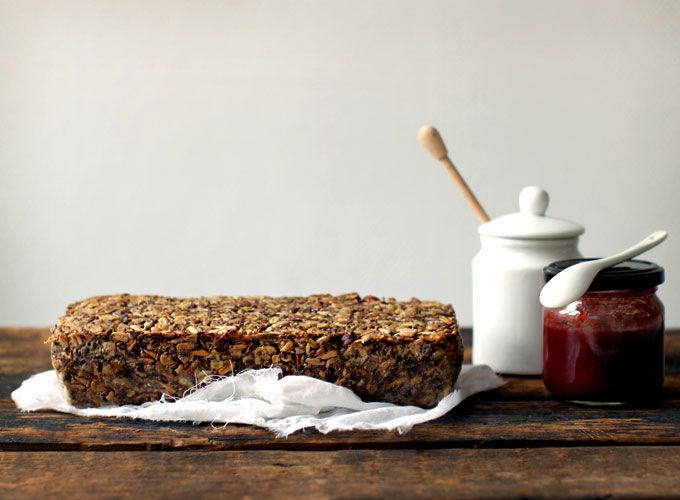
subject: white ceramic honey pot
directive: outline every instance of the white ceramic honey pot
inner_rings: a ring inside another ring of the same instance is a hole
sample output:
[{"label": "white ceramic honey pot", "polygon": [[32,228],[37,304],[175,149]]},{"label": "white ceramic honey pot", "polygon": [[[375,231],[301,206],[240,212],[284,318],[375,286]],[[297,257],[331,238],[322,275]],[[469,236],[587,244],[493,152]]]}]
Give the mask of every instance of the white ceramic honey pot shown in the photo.
[{"label": "white ceramic honey pot", "polygon": [[543,268],[554,261],[582,257],[577,247],[579,237],[584,231],[583,226],[569,221],[545,216],[549,198],[546,191],[534,186],[524,187],[519,196],[520,212],[499,217],[479,226],[481,249],[472,260],[473,292],[473,364],[488,364],[496,372],[521,375],[540,375],[542,371],[542,307],[539,301],[539,295],[544,283]]}]

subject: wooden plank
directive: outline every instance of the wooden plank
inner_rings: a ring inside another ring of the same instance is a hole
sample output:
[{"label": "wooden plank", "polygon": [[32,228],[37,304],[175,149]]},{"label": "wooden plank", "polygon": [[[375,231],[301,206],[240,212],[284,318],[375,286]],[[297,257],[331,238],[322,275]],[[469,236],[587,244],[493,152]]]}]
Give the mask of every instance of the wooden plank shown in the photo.
[{"label": "wooden plank", "polygon": [[49,329],[43,328],[0,328],[0,398],[7,398],[11,392],[28,376],[51,368],[49,353],[49,346],[44,344],[45,339],[49,336]]},{"label": "wooden plank", "polygon": [[[0,374],[10,374],[19,373],[26,374],[50,368],[49,355],[49,346],[43,342],[49,337],[49,328],[0,328]],[[670,329],[666,332],[665,344],[667,363],[667,373],[680,373],[680,329]],[[462,334],[466,348],[465,357],[465,362],[471,362],[472,333],[470,328],[462,328]]]},{"label": "wooden plank", "polygon": [[[51,364],[49,356],[49,346],[44,343],[45,339],[49,336],[49,328],[0,328],[0,398],[7,398],[11,392],[27,377],[38,372],[51,369]],[[680,330],[669,330],[665,336],[666,366],[666,373],[670,375],[675,374],[680,374]],[[541,399],[548,396],[538,377],[528,377],[526,385],[519,382],[522,377],[512,377],[519,381],[508,387],[516,389],[528,399]],[[471,350],[471,333],[469,329],[463,329],[463,335],[467,346],[465,356],[466,362],[470,362]],[[510,396],[514,397],[514,393],[501,390],[500,397]]]},{"label": "wooden plank", "polygon": [[0,489],[5,500],[49,497],[69,499],[139,497],[150,499],[181,498],[378,498],[505,498],[555,496],[562,497],[676,497],[680,491],[680,475],[674,473],[680,461],[680,447],[608,447],[604,448],[568,448],[493,450],[348,450],[315,452],[261,451],[206,452],[192,451],[165,453],[131,452],[0,452]]},{"label": "wooden plank", "polygon": [[619,444],[680,444],[680,374],[672,377],[672,396],[651,407],[585,407],[547,399],[535,401],[496,397],[493,393],[475,396],[437,421],[417,426],[403,436],[393,432],[360,431],[348,433],[336,432],[325,435],[310,430],[281,439],[262,429],[243,425],[217,426],[94,418],[85,418],[51,412],[19,413],[11,401],[0,401],[0,450],[136,450],[203,449],[341,449],[351,447],[396,448],[432,448],[441,447],[474,448],[483,447],[492,448],[557,445],[562,446]]},{"label": "wooden plank", "polygon": [[[49,328],[0,328],[0,374],[11,374],[18,373],[27,374],[50,368],[49,353],[49,346],[43,342],[49,337]],[[680,373],[680,329],[668,329],[665,336],[665,345],[667,364],[667,373]],[[472,337],[471,328],[463,328],[462,332],[466,348],[465,357],[465,362],[471,362]]]},{"label": "wooden plank", "polygon": [[[680,441],[680,374],[668,375],[662,401],[647,408],[597,408],[581,407],[555,401],[550,397],[539,378],[507,377],[508,384],[499,390],[475,396],[436,422],[418,426],[404,436],[395,433],[371,432],[335,433],[324,435],[311,431],[294,435],[284,440],[276,439],[267,431],[246,426],[217,427],[107,419],[88,419],[51,412],[19,413],[7,396],[29,374],[49,368],[49,358],[44,340],[48,332],[44,329],[5,329],[0,335],[0,385],[6,397],[0,401],[0,450],[34,450],[57,449],[62,450],[231,449],[341,449],[350,447],[413,448],[455,447],[460,448],[533,446],[624,443],[629,444],[671,444]],[[670,355],[679,344],[680,335],[670,336]]]}]

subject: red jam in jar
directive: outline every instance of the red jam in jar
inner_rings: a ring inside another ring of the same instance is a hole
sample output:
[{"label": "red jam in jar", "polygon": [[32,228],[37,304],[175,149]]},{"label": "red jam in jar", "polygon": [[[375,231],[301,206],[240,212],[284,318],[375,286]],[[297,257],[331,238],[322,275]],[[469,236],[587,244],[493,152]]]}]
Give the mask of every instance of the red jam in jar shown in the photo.
[{"label": "red jam in jar", "polygon": [[[652,263],[638,260],[630,260],[601,271],[589,289],[582,297],[562,308],[544,308],[543,327],[543,380],[546,387],[557,398],[578,402],[599,404],[628,402],[645,400],[657,396],[664,381],[664,306],[656,295],[656,287],[664,281],[664,269]],[[554,262],[543,270],[547,281],[562,270],[585,259]]]}]

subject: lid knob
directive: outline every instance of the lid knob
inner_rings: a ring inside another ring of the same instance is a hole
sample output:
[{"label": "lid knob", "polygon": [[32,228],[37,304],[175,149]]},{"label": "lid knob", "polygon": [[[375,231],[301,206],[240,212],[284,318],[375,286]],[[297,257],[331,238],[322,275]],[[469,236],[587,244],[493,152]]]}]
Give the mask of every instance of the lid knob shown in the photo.
[{"label": "lid knob", "polygon": [[519,197],[519,202],[520,212],[524,214],[529,214],[541,216],[545,214],[549,201],[548,193],[542,188],[535,186],[527,186],[521,190]]},{"label": "lid knob", "polygon": [[549,201],[549,197],[546,191],[537,186],[528,186],[521,190],[519,197],[520,212],[500,216],[480,226],[479,231],[481,235],[502,238],[533,240],[576,238],[584,232],[584,228],[580,225],[567,220],[548,216],[545,214]]}]

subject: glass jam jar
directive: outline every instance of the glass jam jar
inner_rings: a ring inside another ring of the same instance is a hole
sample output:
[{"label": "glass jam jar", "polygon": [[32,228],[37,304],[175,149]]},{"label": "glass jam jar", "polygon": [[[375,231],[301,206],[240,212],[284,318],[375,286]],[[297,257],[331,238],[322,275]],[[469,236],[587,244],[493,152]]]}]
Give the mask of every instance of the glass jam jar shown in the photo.
[{"label": "glass jam jar", "polygon": [[[543,308],[543,381],[550,393],[560,399],[589,404],[618,404],[654,398],[660,391],[664,378],[664,306],[655,293],[658,285],[664,281],[664,268],[650,262],[638,260],[629,260],[600,272],[586,293],[577,300],[561,308]],[[546,282],[566,267],[587,259],[574,259],[555,262],[543,269]]]}]

